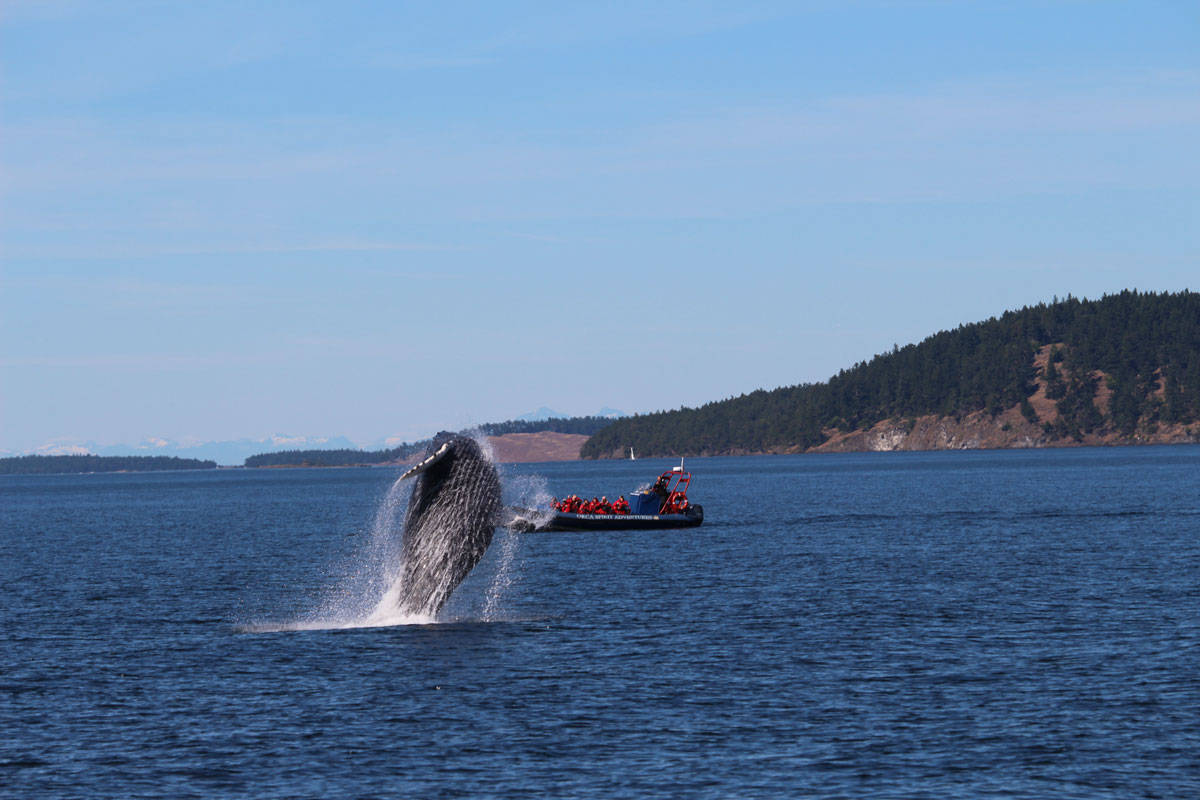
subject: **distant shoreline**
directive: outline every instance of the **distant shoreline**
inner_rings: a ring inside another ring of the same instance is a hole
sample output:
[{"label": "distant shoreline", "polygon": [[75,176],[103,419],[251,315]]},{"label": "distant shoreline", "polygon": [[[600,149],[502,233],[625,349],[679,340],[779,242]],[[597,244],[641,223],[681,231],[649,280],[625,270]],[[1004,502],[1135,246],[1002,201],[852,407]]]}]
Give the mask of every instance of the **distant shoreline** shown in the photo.
[{"label": "distant shoreline", "polygon": [[[880,424],[869,430],[845,433],[822,446],[808,449],[786,448],[762,451],[743,450],[676,454],[645,453],[644,459],[722,457],[889,452],[983,451],[1131,447],[1166,445],[1200,444],[1200,431],[1184,426],[1133,439],[1038,440],[1032,431],[1013,431],[1015,421],[998,420],[987,429],[987,424],[977,420],[930,417],[914,425],[893,421]],[[170,466],[162,467],[46,470],[37,468],[26,471],[3,467],[4,463],[28,459],[90,459],[100,461],[127,461],[131,458],[168,459],[172,457],[46,456],[22,456],[0,459],[0,475],[47,475],[138,474],[156,472],[199,472],[237,470],[396,468],[416,463],[419,454],[408,459],[380,462],[360,462],[334,465],[309,463],[276,464],[260,466],[218,465],[213,462],[201,462],[202,466]],[[588,437],[574,434],[541,433],[537,434],[509,434],[499,437],[488,437],[499,463],[541,463],[624,460],[628,454],[615,454],[592,458],[580,458],[579,449]],[[181,462],[196,460],[174,459]]]},{"label": "distant shoreline", "polygon": [[[1110,433],[1085,434],[1079,439],[1059,438],[1046,434],[1042,427],[1030,424],[1016,409],[1010,410],[994,418],[982,411],[956,418],[930,415],[906,420],[886,420],[869,428],[850,431],[827,430],[828,440],[816,447],[783,446],[766,450],[729,449],[678,454],[657,454],[646,449],[646,457],[727,457],[736,456],[882,452],[918,452],[992,450],[1060,449],[1090,447],[1134,447],[1154,445],[1200,444],[1200,424],[1161,425],[1158,430],[1124,437]],[[598,460],[611,460],[624,458],[620,451],[602,454]]]},{"label": "distant shoreline", "polygon": [[[589,436],[583,434],[561,433],[549,431],[530,433],[511,433],[485,437],[497,463],[534,463],[582,460],[579,453]],[[424,450],[415,452],[407,458],[379,461],[350,462],[334,464],[310,462],[277,463],[251,466],[246,467],[252,469],[328,468],[403,466],[415,463],[424,455]]]},{"label": "distant shoreline", "polygon": [[127,472],[205,471],[219,468],[215,461],[183,458],[171,456],[102,456],[87,454],[70,455],[30,455],[0,458],[0,474],[101,474]]}]

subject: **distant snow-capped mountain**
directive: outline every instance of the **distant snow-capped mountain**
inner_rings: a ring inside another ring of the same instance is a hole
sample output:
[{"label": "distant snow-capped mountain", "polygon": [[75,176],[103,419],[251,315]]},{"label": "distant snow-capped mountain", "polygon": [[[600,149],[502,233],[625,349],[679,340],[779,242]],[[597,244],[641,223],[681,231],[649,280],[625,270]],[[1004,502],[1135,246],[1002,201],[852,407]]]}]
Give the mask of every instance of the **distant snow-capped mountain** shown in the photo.
[{"label": "distant snow-capped mountain", "polygon": [[535,411],[516,417],[516,421],[541,421],[554,418],[568,418],[570,415],[555,411],[543,405]]},{"label": "distant snow-capped mountain", "polygon": [[344,436],[324,437],[295,436],[276,434],[268,437],[206,442],[196,439],[174,440],[157,437],[148,438],[135,445],[119,444],[101,444],[91,441],[54,440],[35,449],[34,454],[47,455],[93,454],[107,456],[154,455],[212,460],[222,465],[241,465],[248,456],[263,453],[302,449],[357,449],[357,445]]},{"label": "distant snow-capped mountain", "polygon": [[[240,466],[248,456],[287,450],[332,449],[385,449],[426,438],[433,434],[420,435],[411,433],[406,435],[397,434],[369,443],[356,443],[343,436],[324,437],[277,434],[265,437],[215,441],[204,441],[194,437],[175,439],[160,437],[149,437],[136,444],[108,444],[64,438],[53,439],[27,453],[39,455],[71,455],[132,456],[143,455],[174,456],[214,461],[223,466]],[[538,422],[550,419],[563,419],[571,416],[544,406],[515,419],[522,421]],[[625,412],[604,406],[594,416],[613,418],[628,416]],[[0,457],[21,454],[0,451]]]}]

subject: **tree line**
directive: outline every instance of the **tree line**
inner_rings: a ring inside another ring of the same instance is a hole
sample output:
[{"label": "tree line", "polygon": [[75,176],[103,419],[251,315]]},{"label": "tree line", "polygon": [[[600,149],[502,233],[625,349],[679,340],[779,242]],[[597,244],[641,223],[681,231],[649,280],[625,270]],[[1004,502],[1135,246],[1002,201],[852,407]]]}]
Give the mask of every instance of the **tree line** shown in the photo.
[{"label": "tree line", "polygon": [[[424,452],[432,440],[431,438],[411,443],[403,443],[395,448],[376,450],[338,449],[334,450],[291,450],[253,455],[244,460],[244,467],[268,467],[291,466],[324,467],[378,464],[407,459]],[[512,420],[504,422],[483,424],[478,428],[484,435],[497,436],[513,433],[535,433],[545,431],[591,435],[601,430],[614,420],[604,417],[589,416],[585,417],[561,418],[534,421]]]},{"label": "tree line", "polygon": [[[1066,438],[1106,429],[1130,436],[1140,427],[1200,420],[1200,293],[1145,293],[1129,290],[1094,301],[1068,297],[937,333],[919,343],[898,347],[839,372],[826,382],[757,391],[701,406],[623,418],[596,433],[583,447],[583,457],[602,457],[633,448],[645,455],[756,452],[793,447],[809,448],[825,442],[833,430],[850,431],[868,428],[883,420],[932,414],[958,416],[982,410],[996,414],[1014,406],[1045,427],[1049,435]],[[1038,420],[1027,399],[1036,391],[1034,354],[1052,344],[1051,358],[1044,375],[1059,415],[1055,422]],[[1099,371],[1112,394],[1106,414],[1093,403],[1100,384]]]},{"label": "tree line", "polygon": [[0,458],[0,474],[57,474],[102,473],[128,471],[152,471],[206,469],[216,469],[216,461],[164,456],[102,456],[86,454],[82,455],[29,455],[14,457]]},{"label": "tree line", "polygon": [[479,427],[485,435],[496,436],[514,433],[534,433],[548,431],[557,433],[591,435],[595,434],[613,422],[613,418],[598,416],[581,416],[583,417],[559,418],[533,421],[523,420],[510,420],[505,422],[484,424]]},{"label": "tree line", "polygon": [[411,444],[405,443],[395,448],[369,451],[356,449],[306,450],[289,450],[253,455],[244,460],[244,467],[265,467],[288,466],[323,467],[378,464],[405,459],[418,452],[423,452],[429,440]]}]

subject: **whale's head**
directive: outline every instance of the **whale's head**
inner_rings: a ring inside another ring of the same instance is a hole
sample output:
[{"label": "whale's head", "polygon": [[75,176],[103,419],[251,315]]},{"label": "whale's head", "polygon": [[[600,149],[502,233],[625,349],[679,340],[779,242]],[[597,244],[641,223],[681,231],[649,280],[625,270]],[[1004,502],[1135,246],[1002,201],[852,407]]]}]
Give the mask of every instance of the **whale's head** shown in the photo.
[{"label": "whale's head", "polygon": [[501,509],[500,481],[494,465],[475,440],[462,435],[443,432],[434,438],[421,461],[406,472],[401,479],[415,478],[404,524],[402,551],[402,586],[400,610],[406,613],[432,615],[438,612],[454,590],[483,556],[491,542]]}]

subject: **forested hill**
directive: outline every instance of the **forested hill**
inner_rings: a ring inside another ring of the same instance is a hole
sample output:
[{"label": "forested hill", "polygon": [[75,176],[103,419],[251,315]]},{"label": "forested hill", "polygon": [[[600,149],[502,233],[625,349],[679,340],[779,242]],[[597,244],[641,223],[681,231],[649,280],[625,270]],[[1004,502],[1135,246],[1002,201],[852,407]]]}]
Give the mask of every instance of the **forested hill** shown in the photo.
[{"label": "forested hill", "polygon": [[153,471],[207,469],[214,469],[218,466],[214,461],[162,456],[101,456],[89,455],[34,455],[0,458],[0,474],[46,474],[91,473],[134,471]]},{"label": "forested hill", "polygon": [[941,332],[842,371],[826,382],[756,392],[706,405],[620,419],[595,434],[583,447],[583,457],[621,456],[631,445],[639,455],[719,454],[818,450],[867,450],[1053,446],[1063,444],[1110,444],[1164,441],[1200,441],[1200,294],[1189,292],[1156,294],[1127,291],[1092,301],[1073,298],[1007,312],[1003,316]]},{"label": "forested hill", "polygon": [[350,449],[306,450],[289,450],[266,453],[249,456],[244,461],[244,467],[274,467],[285,466],[322,467],[368,465],[379,464],[402,460],[424,451],[427,442],[405,443],[395,448],[372,451]]}]

